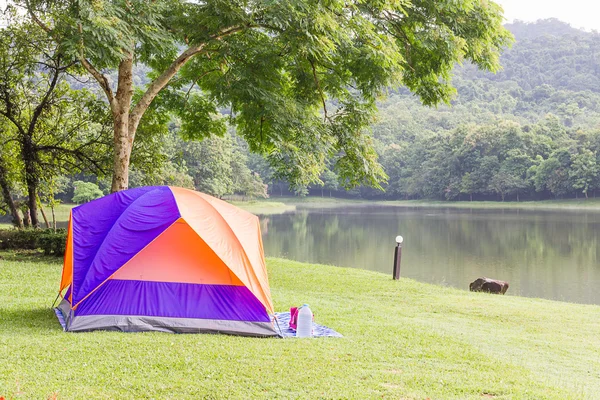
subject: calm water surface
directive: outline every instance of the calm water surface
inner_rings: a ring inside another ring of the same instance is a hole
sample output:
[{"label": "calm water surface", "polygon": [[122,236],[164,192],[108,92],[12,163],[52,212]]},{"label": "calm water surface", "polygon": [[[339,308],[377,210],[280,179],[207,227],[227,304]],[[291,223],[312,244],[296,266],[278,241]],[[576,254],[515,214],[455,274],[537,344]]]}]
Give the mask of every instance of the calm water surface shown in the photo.
[{"label": "calm water surface", "polygon": [[507,294],[583,303],[600,304],[600,247],[597,242],[600,231],[600,212],[564,212],[438,209],[412,209],[383,206],[351,206],[325,209],[300,209],[291,213],[261,217],[266,256],[282,257],[300,261],[374,270],[392,274],[394,239],[399,234],[404,236],[401,275],[421,281],[467,289],[469,283],[478,277],[485,276],[508,281],[511,285]]}]

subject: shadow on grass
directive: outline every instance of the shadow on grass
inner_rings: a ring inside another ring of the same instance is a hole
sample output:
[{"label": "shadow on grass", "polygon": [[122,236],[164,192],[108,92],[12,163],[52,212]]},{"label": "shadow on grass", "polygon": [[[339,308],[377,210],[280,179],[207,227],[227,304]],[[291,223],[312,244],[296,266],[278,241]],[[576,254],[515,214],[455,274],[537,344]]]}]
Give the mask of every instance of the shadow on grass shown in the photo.
[{"label": "shadow on grass", "polygon": [[7,329],[29,329],[39,331],[62,331],[62,328],[56,317],[54,310],[48,306],[44,308],[12,309],[8,310],[4,309],[0,309],[0,330]]}]

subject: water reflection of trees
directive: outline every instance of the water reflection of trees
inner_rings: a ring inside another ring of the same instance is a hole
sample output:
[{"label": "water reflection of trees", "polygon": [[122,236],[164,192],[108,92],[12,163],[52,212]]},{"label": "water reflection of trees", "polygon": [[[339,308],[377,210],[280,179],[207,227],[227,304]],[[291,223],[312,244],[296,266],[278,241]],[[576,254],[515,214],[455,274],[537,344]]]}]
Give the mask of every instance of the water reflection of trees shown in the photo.
[{"label": "water reflection of trees", "polygon": [[511,281],[510,293],[586,302],[600,303],[600,296],[594,293],[594,284],[600,284],[598,233],[600,226],[600,216],[594,214],[516,213],[499,213],[427,211],[370,211],[355,209],[349,210],[302,211],[297,213],[272,216],[264,240],[267,254],[284,256],[294,259],[391,272],[392,256],[395,235],[402,234],[405,238],[402,271],[403,275],[426,281],[438,283],[445,282],[454,286],[467,287],[469,281],[481,275],[486,275]]}]

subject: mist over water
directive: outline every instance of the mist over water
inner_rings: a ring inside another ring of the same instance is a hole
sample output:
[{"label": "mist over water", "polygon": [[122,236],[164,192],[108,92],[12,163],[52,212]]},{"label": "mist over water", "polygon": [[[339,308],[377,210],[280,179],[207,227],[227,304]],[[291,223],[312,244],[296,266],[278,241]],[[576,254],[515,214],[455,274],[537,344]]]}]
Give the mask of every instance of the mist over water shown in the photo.
[{"label": "mist over water", "polygon": [[566,212],[445,209],[411,209],[388,206],[352,206],[347,207],[320,209],[301,209],[290,213],[261,217],[265,252],[267,256],[288,258],[299,261],[367,269],[392,274],[394,240],[397,235],[404,236],[401,276],[425,282],[451,286],[467,290],[470,282],[479,277],[484,276],[508,281],[511,285],[506,295],[518,295],[581,303],[600,304],[600,275],[598,235],[600,231],[600,213],[588,212]]}]

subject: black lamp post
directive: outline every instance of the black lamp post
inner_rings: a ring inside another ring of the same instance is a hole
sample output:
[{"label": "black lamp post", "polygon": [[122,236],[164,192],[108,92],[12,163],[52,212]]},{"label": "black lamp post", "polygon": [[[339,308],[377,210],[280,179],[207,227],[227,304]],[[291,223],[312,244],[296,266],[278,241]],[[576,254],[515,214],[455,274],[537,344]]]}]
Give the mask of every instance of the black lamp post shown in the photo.
[{"label": "black lamp post", "polygon": [[399,280],[400,276],[401,257],[402,255],[402,247],[403,237],[401,236],[397,236],[396,239],[397,246],[395,248],[394,254],[393,277],[394,280]]}]

